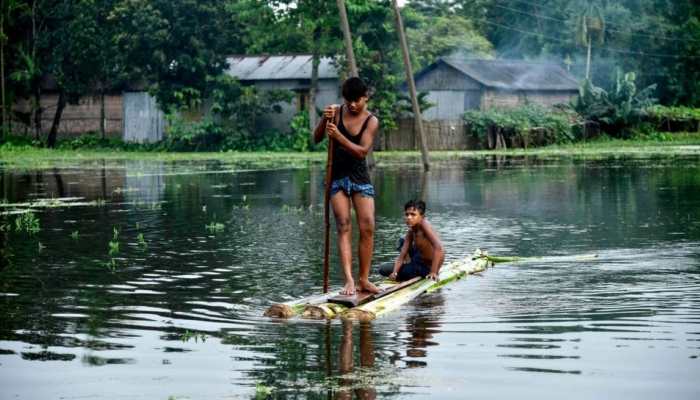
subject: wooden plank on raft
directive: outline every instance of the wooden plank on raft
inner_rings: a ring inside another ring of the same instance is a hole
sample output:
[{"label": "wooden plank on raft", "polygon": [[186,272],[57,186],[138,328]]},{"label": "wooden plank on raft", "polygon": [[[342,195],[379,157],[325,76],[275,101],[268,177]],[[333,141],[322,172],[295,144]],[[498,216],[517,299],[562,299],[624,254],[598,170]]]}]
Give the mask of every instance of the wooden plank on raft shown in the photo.
[{"label": "wooden plank on raft", "polygon": [[415,277],[409,280],[395,284],[377,293],[361,292],[357,292],[353,295],[339,295],[329,298],[328,302],[342,305],[349,308],[364,304],[368,302],[376,300],[403,288],[409,286],[423,278],[419,277]]}]

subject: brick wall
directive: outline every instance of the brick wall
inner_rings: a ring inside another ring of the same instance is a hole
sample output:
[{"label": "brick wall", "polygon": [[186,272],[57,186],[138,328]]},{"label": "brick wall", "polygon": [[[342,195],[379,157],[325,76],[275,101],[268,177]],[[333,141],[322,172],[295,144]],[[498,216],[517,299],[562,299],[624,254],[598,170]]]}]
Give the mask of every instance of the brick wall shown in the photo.
[{"label": "brick wall", "polygon": [[[58,131],[59,137],[76,136],[89,132],[100,132],[100,96],[93,97],[87,96],[80,99],[78,105],[67,104],[63,112]],[[123,110],[122,105],[122,94],[105,96],[106,133],[111,137],[121,137],[122,131]],[[52,125],[58,99],[58,94],[46,94],[41,96],[41,105],[44,109],[42,115],[42,132],[48,133]],[[14,110],[25,113],[30,112],[30,101],[25,99],[20,101],[15,104]],[[19,122],[13,122],[15,132],[20,133],[26,130],[33,134],[33,127],[27,127]]]},{"label": "brick wall", "polygon": [[[427,146],[429,150],[461,150],[478,148],[479,144],[471,140],[466,131],[468,128],[461,120],[449,121],[427,121],[423,120],[423,127],[427,142]],[[382,130],[376,139],[374,148],[377,150],[418,150],[420,147],[420,141],[417,131],[414,126],[414,118],[403,118],[398,120],[398,125],[397,129],[389,130]]]},{"label": "brick wall", "polygon": [[574,92],[568,92],[554,91],[550,92],[542,91],[507,91],[485,90],[482,96],[481,105],[481,110],[488,110],[494,108],[513,108],[527,104],[537,104],[549,107],[558,104],[568,104],[577,94]]}]

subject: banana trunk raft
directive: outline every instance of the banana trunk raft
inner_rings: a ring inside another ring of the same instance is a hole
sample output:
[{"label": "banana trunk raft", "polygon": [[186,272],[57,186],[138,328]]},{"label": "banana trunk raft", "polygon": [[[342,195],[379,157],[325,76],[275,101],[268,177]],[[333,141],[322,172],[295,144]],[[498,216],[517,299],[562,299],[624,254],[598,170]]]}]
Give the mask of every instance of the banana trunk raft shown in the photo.
[{"label": "banana trunk raft", "polygon": [[[473,255],[460,260],[448,263],[442,267],[439,276],[439,282],[428,279],[420,279],[414,283],[364,304],[352,308],[339,304],[328,302],[337,293],[330,293],[308,297],[290,302],[274,304],[265,311],[264,316],[279,318],[291,318],[297,316],[308,319],[331,319],[338,317],[345,319],[364,321],[372,320],[396,309],[425,292],[430,292],[467,275],[483,271],[494,264],[484,252],[476,250]],[[389,292],[392,287],[399,283],[391,281],[386,281],[377,286],[382,290]]]}]

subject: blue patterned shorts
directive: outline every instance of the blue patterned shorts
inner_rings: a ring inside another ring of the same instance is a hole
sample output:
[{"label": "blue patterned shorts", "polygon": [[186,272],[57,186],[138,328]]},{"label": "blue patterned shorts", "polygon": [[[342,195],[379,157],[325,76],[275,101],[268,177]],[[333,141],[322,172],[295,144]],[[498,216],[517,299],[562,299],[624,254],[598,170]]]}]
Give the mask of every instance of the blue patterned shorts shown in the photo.
[{"label": "blue patterned shorts", "polygon": [[351,181],[349,177],[346,177],[332,181],[331,185],[330,194],[332,196],[336,194],[337,192],[342,191],[350,197],[353,193],[360,193],[364,197],[375,197],[375,193],[374,188],[372,184],[358,184]]}]

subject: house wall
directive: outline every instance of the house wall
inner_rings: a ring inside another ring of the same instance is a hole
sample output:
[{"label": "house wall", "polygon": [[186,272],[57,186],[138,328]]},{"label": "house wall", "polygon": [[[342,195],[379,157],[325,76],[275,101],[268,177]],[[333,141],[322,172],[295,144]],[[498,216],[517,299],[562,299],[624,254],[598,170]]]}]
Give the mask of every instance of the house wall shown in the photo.
[{"label": "house wall", "polygon": [[466,110],[480,108],[482,85],[448,65],[439,64],[436,68],[419,77],[416,81],[416,87],[419,92],[428,92],[427,100],[434,105],[422,113],[424,119],[428,121],[461,119]]},{"label": "house wall", "polygon": [[558,104],[567,103],[571,101],[578,94],[574,91],[508,91],[488,89],[484,91],[481,101],[481,109],[486,110],[494,108],[512,108],[528,104],[536,104],[548,107]]},{"label": "house wall", "polygon": [[[427,142],[427,146],[429,150],[456,150],[473,149],[478,147],[478,142],[472,139],[472,135],[468,134],[468,128],[461,119],[456,120],[423,121],[423,127]],[[419,150],[420,142],[416,128],[414,118],[402,118],[397,121],[397,128],[392,130],[383,130],[375,140],[375,150]]]},{"label": "house wall", "polygon": [[[258,119],[256,127],[259,133],[269,130],[274,130],[280,132],[288,132],[290,128],[290,123],[293,117],[301,110],[307,107],[310,80],[298,80],[283,80],[257,81],[253,84],[260,90],[290,90],[296,93],[292,101],[288,103],[284,102],[279,104],[282,110],[282,113],[273,113],[264,116]],[[315,104],[317,109],[322,110],[327,104],[338,104],[341,100],[340,89],[338,80],[334,79],[324,79],[319,81]]]},{"label": "house wall", "polygon": [[[79,99],[78,105],[67,104],[63,112],[58,129],[58,138],[73,137],[89,132],[100,132],[100,96],[86,96]],[[106,132],[108,136],[119,137],[122,131],[123,113],[122,94],[111,94],[105,96],[105,106]],[[58,101],[58,93],[48,93],[41,96],[40,104],[43,109],[41,121],[43,133],[48,133],[51,128]],[[30,99],[21,99],[14,105],[13,110],[22,113],[30,113],[31,107]],[[20,133],[26,130],[29,134],[33,133],[33,128],[16,121],[14,123],[16,133]]]},{"label": "house wall", "polygon": [[162,140],[165,127],[165,119],[164,114],[160,109],[155,98],[151,96],[146,92],[125,92],[123,95],[123,108],[124,112],[123,137],[124,141],[141,143],[150,142],[150,143]]}]

